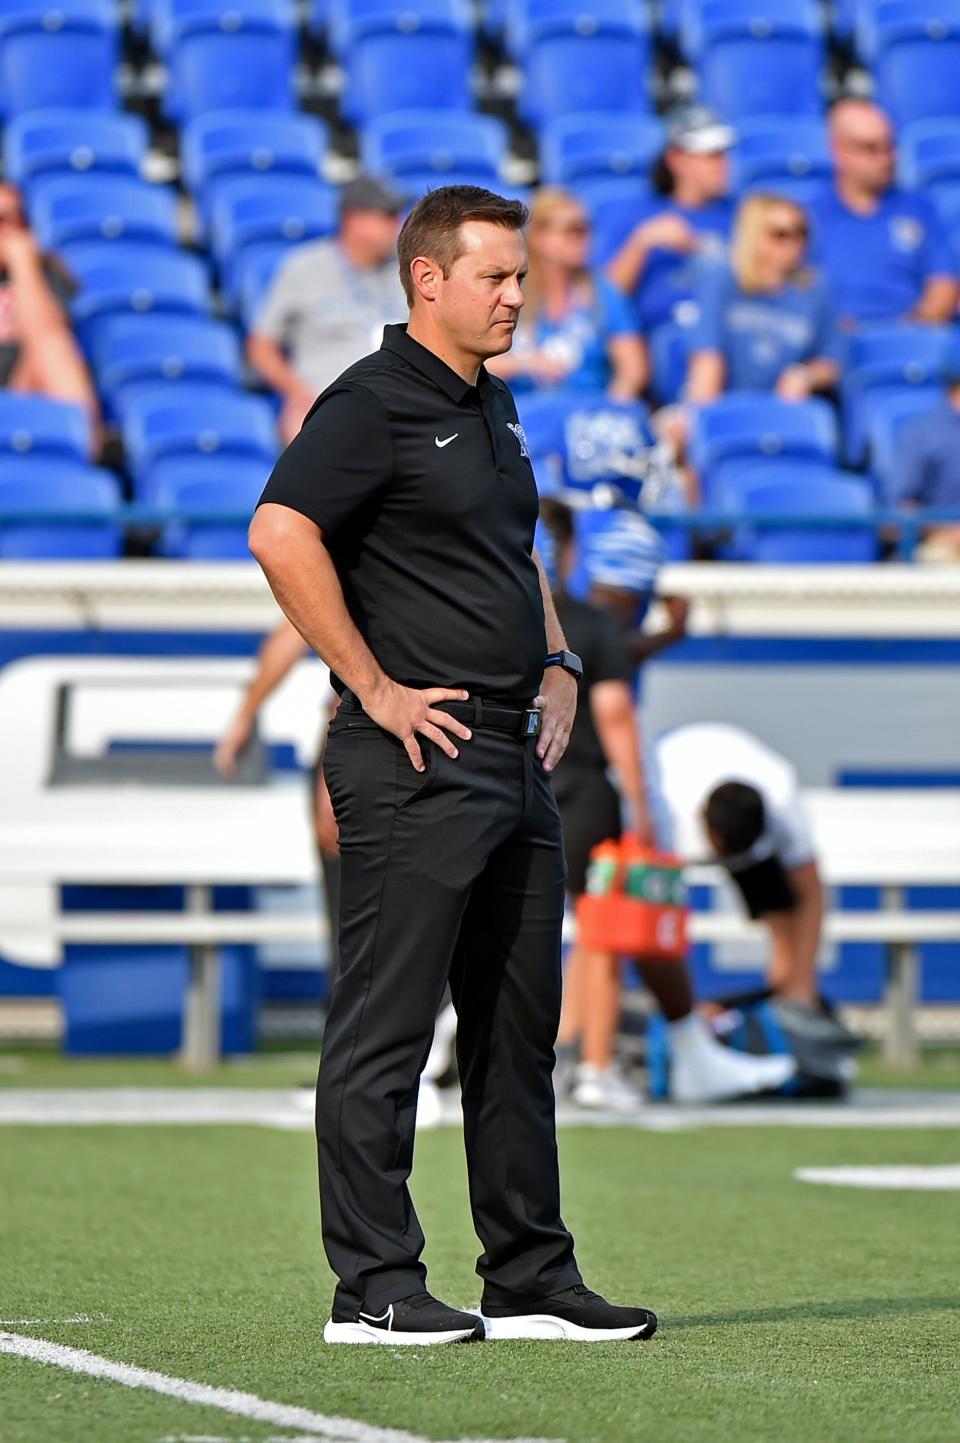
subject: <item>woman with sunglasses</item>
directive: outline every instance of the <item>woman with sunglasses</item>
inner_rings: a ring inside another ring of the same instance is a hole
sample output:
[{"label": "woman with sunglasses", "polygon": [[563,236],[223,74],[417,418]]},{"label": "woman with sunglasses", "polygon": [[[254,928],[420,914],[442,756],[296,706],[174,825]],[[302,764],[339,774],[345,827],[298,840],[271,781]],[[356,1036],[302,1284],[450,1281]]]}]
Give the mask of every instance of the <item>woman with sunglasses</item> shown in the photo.
[{"label": "woman with sunglasses", "polygon": [[772,392],[785,399],[798,402],[833,387],[839,376],[840,343],[830,294],[824,279],[806,264],[807,224],[804,210],[794,201],[776,195],[755,193],[742,200],[735,223],[730,263],[712,266],[704,272],[698,297],[700,316],[693,333],[685,399],[695,404],[704,404],[729,391]]},{"label": "woman with sunglasses", "polygon": [[562,385],[584,390],[605,391],[615,401],[637,398],[647,383],[647,357],[628,301],[609,281],[589,270],[590,232],[588,216],[574,196],[559,188],[541,188],[531,203],[527,240],[529,267],[524,289],[525,301],[511,352],[487,363],[487,369],[507,381],[515,391]]}]

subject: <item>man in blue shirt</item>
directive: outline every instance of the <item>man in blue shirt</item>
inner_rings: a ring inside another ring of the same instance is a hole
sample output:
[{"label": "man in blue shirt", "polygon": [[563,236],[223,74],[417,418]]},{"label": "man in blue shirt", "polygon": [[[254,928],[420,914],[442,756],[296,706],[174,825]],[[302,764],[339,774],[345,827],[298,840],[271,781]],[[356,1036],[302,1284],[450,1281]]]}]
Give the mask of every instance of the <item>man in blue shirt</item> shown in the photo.
[{"label": "man in blue shirt", "polygon": [[960,290],[948,237],[930,201],[920,193],[901,192],[894,185],[895,148],[890,119],[879,107],[864,99],[843,99],[834,106],[830,118],[831,145],[836,168],[835,185],[811,205],[816,256],[832,285],[842,326],[847,330],[862,322],[900,320],[931,324],[946,324],[956,312]]},{"label": "man in blue shirt", "polygon": [[[944,368],[947,387],[943,403],[929,414],[920,416],[908,427],[903,435],[893,487],[893,503],[912,507],[960,508],[960,342],[954,341]],[[960,522],[927,528],[919,553],[925,561],[960,561]]]}]

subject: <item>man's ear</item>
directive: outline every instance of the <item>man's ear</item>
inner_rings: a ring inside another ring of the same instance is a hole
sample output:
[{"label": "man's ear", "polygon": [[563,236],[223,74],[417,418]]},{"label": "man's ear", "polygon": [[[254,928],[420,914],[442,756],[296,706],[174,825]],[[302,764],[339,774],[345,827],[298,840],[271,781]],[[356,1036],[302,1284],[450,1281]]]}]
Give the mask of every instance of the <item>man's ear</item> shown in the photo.
[{"label": "man's ear", "polygon": [[442,273],[437,263],[429,257],[417,256],[411,263],[411,275],[415,289],[422,298],[428,301],[435,301],[442,277]]}]

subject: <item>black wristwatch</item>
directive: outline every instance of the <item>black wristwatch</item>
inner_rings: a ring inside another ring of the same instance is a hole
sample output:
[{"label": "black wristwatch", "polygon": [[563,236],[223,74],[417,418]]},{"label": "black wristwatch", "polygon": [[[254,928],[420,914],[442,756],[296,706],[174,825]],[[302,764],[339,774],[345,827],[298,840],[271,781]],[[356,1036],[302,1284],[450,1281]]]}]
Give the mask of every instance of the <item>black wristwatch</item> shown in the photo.
[{"label": "black wristwatch", "polygon": [[581,659],[578,655],[568,650],[563,650],[547,655],[545,662],[545,667],[558,666],[574,677],[579,681],[583,675],[583,667]]}]

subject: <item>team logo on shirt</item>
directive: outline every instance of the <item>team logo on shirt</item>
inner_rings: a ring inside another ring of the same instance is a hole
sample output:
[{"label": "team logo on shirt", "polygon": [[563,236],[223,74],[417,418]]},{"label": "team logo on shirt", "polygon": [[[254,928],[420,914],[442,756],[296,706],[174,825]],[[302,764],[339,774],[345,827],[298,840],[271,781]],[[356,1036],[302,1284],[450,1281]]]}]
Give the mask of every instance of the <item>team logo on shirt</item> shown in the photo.
[{"label": "team logo on shirt", "polygon": [[508,428],[515,436],[519,444],[521,457],[530,459],[530,455],[526,435],[523,427],[521,423],[511,423],[507,423]]},{"label": "team logo on shirt", "polygon": [[906,215],[891,216],[890,225],[891,240],[895,249],[902,252],[911,252],[917,250],[924,240],[924,226],[916,218]]}]

